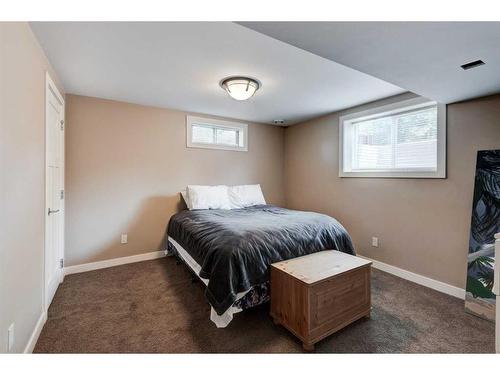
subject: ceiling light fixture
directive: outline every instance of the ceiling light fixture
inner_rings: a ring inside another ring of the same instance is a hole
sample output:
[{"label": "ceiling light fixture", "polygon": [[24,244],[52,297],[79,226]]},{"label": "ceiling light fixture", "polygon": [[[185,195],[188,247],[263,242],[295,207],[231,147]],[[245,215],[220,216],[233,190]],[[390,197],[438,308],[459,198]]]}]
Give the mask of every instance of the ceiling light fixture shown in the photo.
[{"label": "ceiling light fixture", "polygon": [[232,77],[228,77],[224,79],[220,82],[220,86],[234,99],[240,101],[246,100],[252,97],[255,93],[262,85],[255,79],[247,77],[239,76],[234,76]]}]

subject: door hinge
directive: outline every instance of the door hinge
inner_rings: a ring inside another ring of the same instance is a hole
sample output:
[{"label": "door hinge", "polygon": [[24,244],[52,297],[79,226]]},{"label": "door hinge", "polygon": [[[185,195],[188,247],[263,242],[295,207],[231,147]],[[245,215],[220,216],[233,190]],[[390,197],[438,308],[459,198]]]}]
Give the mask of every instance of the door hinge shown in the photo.
[{"label": "door hinge", "polygon": [[60,261],[60,268],[62,269],[64,266],[64,259],[61,258]]},{"label": "door hinge", "polygon": [[60,128],[62,132],[64,129],[64,120],[61,120],[60,123]]},{"label": "door hinge", "polygon": [[61,190],[60,193],[60,199],[63,200],[64,198],[64,190]]}]

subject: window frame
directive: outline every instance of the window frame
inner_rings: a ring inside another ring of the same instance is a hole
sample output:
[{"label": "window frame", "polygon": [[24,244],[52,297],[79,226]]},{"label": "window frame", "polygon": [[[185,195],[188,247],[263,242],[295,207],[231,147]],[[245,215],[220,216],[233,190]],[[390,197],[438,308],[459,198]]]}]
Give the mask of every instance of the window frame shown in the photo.
[{"label": "window frame", "polygon": [[[186,115],[186,130],[187,148],[196,148],[209,149],[233,151],[248,152],[248,124],[230,121],[209,118],[196,116]],[[208,143],[192,142],[192,129],[193,125],[197,125],[213,127],[221,129],[225,129],[238,130],[243,136],[243,146],[235,146],[213,143]]]},{"label": "window frame", "polygon": [[[446,178],[446,105],[422,97],[418,97],[381,106],[358,112],[347,114],[339,117],[339,177],[378,178],[417,178],[442,179]],[[349,162],[344,159],[344,150],[346,141],[344,138],[347,133],[345,127],[354,122],[359,122],[365,120],[411,111],[429,106],[430,105],[437,105],[437,167],[436,171],[420,171],[416,168],[407,170],[392,170],[392,169],[368,171],[359,171],[345,170],[344,165]]]}]

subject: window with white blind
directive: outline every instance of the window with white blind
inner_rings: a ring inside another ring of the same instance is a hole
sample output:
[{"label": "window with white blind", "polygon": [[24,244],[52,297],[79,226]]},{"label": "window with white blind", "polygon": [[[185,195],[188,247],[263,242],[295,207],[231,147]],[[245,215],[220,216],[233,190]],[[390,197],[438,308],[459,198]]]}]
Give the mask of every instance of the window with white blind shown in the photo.
[{"label": "window with white blind", "polygon": [[339,177],[395,177],[418,178],[445,178],[446,129],[445,106],[435,103],[423,98],[416,98],[358,113],[348,115],[340,117],[340,162]]},{"label": "window with white blind", "polygon": [[204,148],[229,150],[238,151],[248,151],[248,128],[247,124],[197,117],[191,116],[187,116],[187,147]]}]

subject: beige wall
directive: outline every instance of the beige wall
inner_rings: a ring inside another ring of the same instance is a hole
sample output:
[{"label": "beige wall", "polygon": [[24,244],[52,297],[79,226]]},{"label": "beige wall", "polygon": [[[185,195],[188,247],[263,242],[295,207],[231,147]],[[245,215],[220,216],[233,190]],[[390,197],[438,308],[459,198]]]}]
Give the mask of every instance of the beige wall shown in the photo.
[{"label": "beige wall", "polygon": [[[267,201],[277,204],[284,205],[283,170],[283,129],[269,125],[249,124],[249,152],[242,152],[186,148],[185,112],[156,108],[67,94],[66,99],[66,265],[72,265],[149,252],[158,250],[170,216],[180,208],[180,198],[178,193],[188,184],[235,184],[260,183]],[[120,244],[120,233],[128,233],[128,244]]]},{"label": "beige wall", "polygon": [[[460,287],[465,287],[466,257],[468,244],[476,154],[478,150],[500,148],[500,96],[492,96],[448,106],[447,179],[410,179],[338,178],[338,121],[339,115],[372,107],[373,104],[334,114],[287,128],[285,132],[285,180],[287,205],[292,208],[312,210],[326,213],[339,219],[352,235],[358,253],[386,263]],[[379,248],[371,247],[371,236],[379,237]],[[376,103],[382,104],[407,97],[412,95],[405,95]]]},{"label": "beige wall", "polygon": [[[44,164],[45,152],[45,75],[47,70],[51,71],[49,64],[30,29],[27,23],[12,23],[0,22],[0,193],[0,225],[1,229],[0,248],[0,352],[7,352],[7,329],[11,323],[15,322],[15,336],[14,353],[23,351],[43,310],[44,256],[45,168]],[[52,78],[56,79],[55,75],[51,73]]]}]

